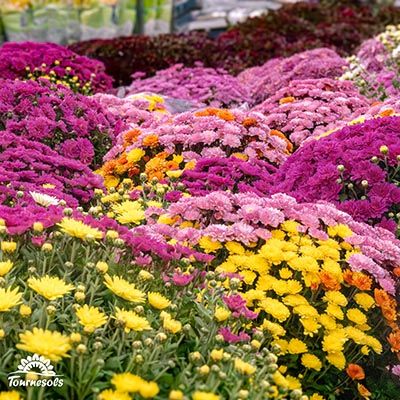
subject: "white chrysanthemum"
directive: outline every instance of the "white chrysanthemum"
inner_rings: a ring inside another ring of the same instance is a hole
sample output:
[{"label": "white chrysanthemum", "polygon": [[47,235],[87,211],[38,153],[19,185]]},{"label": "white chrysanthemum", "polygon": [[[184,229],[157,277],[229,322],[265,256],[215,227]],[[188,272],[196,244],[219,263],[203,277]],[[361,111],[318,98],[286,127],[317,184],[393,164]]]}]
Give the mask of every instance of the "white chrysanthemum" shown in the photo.
[{"label": "white chrysanthemum", "polygon": [[58,205],[60,201],[56,198],[56,197],[41,193],[37,192],[32,192],[31,190],[30,194],[36,203],[45,207],[48,207],[52,205]]}]

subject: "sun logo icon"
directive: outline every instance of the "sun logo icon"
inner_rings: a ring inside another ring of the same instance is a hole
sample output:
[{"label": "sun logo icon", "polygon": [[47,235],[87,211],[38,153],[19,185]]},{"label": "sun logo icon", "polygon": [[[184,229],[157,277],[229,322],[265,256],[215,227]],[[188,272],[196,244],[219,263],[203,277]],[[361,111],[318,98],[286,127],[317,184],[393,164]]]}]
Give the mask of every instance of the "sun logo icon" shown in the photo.
[{"label": "sun logo icon", "polygon": [[62,375],[57,375],[51,362],[43,356],[35,354],[22,359],[21,360],[16,370],[8,375],[9,387],[19,387],[23,386],[27,387],[31,386],[42,387],[48,387],[52,386],[57,387],[61,387],[63,383]]},{"label": "sun logo icon", "polygon": [[17,372],[26,374],[34,371],[37,375],[46,376],[57,376],[49,360],[44,357],[37,354],[32,355],[34,356],[29,356],[26,358],[21,360],[20,365],[19,363]]}]

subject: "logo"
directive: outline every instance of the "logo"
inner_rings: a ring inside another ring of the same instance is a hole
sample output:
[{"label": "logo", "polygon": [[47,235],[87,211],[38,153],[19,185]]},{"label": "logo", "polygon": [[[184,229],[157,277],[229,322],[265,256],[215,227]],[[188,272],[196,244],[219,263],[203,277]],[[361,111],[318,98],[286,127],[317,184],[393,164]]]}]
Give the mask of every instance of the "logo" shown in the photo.
[{"label": "logo", "polygon": [[18,366],[18,370],[8,374],[9,387],[19,387],[23,386],[32,387],[59,387],[63,386],[63,379],[61,379],[62,375],[57,375],[54,370],[54,368],[49,360],[44,357],[37,354],[32,355],[34,356],[29,356],[21,360],[20,364]]}]

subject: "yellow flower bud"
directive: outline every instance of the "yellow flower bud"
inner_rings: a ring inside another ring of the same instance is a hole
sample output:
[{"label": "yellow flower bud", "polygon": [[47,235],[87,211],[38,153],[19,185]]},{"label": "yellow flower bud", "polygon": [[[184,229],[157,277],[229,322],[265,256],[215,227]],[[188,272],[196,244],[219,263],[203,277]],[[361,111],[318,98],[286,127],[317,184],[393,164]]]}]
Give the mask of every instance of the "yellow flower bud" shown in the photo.
[{"label": "yellow flower bud", "polygon": [[20,315],[24,317],[30,316],[32,312],[31,308],[28,306],[23,304],[23,305],[20,306],[19,311]]}]

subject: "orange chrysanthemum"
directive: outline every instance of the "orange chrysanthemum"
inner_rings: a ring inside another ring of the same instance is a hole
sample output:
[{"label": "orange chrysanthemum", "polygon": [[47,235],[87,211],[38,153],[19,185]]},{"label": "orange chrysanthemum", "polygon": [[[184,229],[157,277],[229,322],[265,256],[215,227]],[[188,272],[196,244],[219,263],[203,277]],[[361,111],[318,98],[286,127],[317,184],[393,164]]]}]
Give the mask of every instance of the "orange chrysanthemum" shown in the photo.
[{"label": "orange chrysanthemum", "polygon": [[245,128],[249,128],[255,126],[257,126],[257,120],[253,118],[249,117],[243,120],[242,124]]},{"label": "orange chrysanthemum", "polygon": [[341,285],[333,275],[326,271],[322,271],[319,275],[322,284],[326,290],[332,290],[337,291],[341,289]]},{"label": "orange chrysanthemum", "polygon": [[358,384],[357,387],[359,393],[363,398],[367,399],[371,396],[371,392],[363,385],[362,384]]},{"label": "orange chrysanthemum", "polygon": [[131,145],[136,142],[137,139],[141,132],[139,129],[134,129],[124,133],[124,147],[127,147]]},{"label": "orange chrysanthemum", "polygon": [[391,350],[394,352],[399,352],[400,350],[400,330],[397,330],[397,331],[390,333],[387,339],[391,347]]},{"label": "orange chrysanthemum", "polygon": [[356,287],[360,290],[370,290],[372,285],[372,279],[365,274],[361,272],[353,272],[349,270],[345,270],[343,274],[343,277],[346,283]]},{"label": "orange chrysanthemum", "polygon": [[354,380],[363,380],[365,377],[365,373],[362,367],[357,364],[349,364],[346,370],[346,372],[351,379]]},{"label": "orange chrysanthemum", "polygon": [[154,147],[158,145],[159,141],[159,139],[157,135],[153,134],[154,135],[150,135],[144,138],[142,144],[143,142],[143,146],[150,147]]},{"label": "orange chrysanthemum", "polygon": [[287,97],[282,98],[279,100],[279,104],[281,105],[294,102],[295,100],[295,98],[291,96],[289,96]]}]

